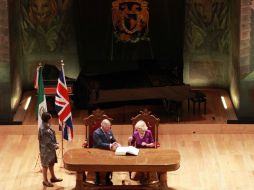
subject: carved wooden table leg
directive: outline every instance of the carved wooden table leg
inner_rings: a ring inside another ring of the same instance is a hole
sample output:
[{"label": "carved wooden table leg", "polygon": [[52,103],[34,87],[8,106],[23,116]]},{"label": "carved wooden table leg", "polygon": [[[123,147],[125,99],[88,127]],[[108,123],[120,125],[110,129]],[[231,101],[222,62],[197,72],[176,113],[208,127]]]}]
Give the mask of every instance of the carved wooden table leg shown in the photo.
[{"label": "carved wooden table leg", "polygon": [[76,183],[75,190],[83,190],[84,189],[83,186],[83,172],[77,172],[76,175]]},{"label": "carved wooden table leg", "polygon": [[159,189],[164,190],[168,190],[167,181],[167,172],[161,172],[159,176]]}]

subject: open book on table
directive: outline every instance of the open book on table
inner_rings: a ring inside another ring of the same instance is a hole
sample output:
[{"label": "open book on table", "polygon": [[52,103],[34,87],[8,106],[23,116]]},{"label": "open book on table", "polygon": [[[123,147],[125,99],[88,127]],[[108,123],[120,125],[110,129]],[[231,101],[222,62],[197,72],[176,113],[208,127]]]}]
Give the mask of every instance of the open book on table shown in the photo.
[{"label": "open book on table", "polygon": [[116,152],[115,150],[115,155],[126,155],[128,154],[135,155],[137,156],[139,152],[139,149],[136,148],[132,146],[127,146],[129,147],[120,146],[122,147],[117,147]]}]

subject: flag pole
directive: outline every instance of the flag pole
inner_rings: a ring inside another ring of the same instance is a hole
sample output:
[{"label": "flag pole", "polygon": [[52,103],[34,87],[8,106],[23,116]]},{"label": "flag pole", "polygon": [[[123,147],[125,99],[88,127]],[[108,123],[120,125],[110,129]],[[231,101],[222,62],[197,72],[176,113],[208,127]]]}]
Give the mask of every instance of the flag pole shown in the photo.
[{"label": "flag pole", "polygon": [[61,152],[62,164],[64,164],[63,161],[63,148],[64,150],[63,145],[63,141],[64,143],[63,138],[63,134],[64,124],[63,122],[61,129],[61,134],[62,132],[61,139]]},{"label": "flag pole", "polygon": [[[43,82],[42,75],[42,70],[41,72],[42,66],[42,62],[40,61],[36,68],[36,75],[34,83],[34,88],[37,90],[38,96],[39,99],[41,87],[39,86],[42,85],[43,85],[43,96],[44,94],[45,96],[44,91],[44,87]],[[34,168],[35,171],[36,168],[38,164],[39,167],[39,171],[37,172],[42,172],[42,169],[40,161],[40,151],[39,151],[37,156],[36,161]],[[38,116],[39,110],[39,102],[37,98],[37,105],[36,112],[37,110],[36,119],[38,122],[38,131],[39,129],[39,120]],[[47,105],[46,107],[45,106],[47,112]],[[41,78],[42,80],[42,81],[40,81]],[[40,84],[41,82],[42,82],[42,84]]]},{"label": "flag pole", "polygon": [[[71,113],[70,102],[68,94],[68,89],[66,83],[65,75],[64,70],[64,64],[63,60],[60,61],[61,65],[61,68],[60,75],[58,79],[58,82],[57,87],[55,100],[56,110],[58,113],[60,123],[62,126],[61,133],[62,131],[62,149],[61,154],[62,152],[62,159],[64,154],[63,152],[64,148],[63,139],[69,140],[73,138],[73,129]],[[67,134],[69,133],[71,133],[71,137]],[[70,132],[69,131],[70,128]]]},{"label": "flag pole", "polygon": [[[62,134],[61,138],[62,144],[62,148],[61,152],[62,156],[61,154],[62,158],[62,164],[63,162],[63,148],[64,150],[63,143],[63,134],[64,130],[63,132],[65,125],[64,121],[63,123],[62,121],[62,129],[61,127]],[[64,63],[62,59],[61,62],[61,67],[63,74],[64,77],[63,78],[65,86],[66,86],[65,76],[64,69]]]},{"label": "flag pole", "polygon": [[[60,123],[62,124],[61,131],[62,135],[61,136],[62,145],[61,150],[62,148],[61,152],[62,156],[61,154],[62,158],[62,162],[63,166],[60,168],[64,168],[63,155],[64,146],[63,148],[64,139],[63,141],[64,138],[63,137],[65,125],[66,125],[65,122]],[[67,88],[65,77],[64,68],[64,63],[62,59],[61,62],[61,67],[63,75],[64,84]]]}]

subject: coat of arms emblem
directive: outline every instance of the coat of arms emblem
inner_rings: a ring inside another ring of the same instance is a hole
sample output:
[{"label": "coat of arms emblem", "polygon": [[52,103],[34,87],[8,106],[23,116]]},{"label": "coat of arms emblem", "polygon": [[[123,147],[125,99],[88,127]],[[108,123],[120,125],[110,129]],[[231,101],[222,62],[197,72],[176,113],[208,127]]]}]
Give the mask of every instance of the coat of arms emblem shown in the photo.
[{"label": "coat of arms emblem", "polygon": [[112,20],[114,29],[114,33],[117,40],[117,41],[128,42],[133,42],[133,43],[137,42],[141,40],[149,40],[148,33],[149,14],[148,3],[146,0],[116,0],[112,2]]}]

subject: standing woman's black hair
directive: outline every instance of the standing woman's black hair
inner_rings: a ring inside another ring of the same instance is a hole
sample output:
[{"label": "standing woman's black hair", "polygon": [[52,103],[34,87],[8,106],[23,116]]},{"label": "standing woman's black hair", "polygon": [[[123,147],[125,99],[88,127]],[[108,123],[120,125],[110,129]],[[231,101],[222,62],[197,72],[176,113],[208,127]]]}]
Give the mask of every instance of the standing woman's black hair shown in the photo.
[{"label": "standing woman's black hair", "polygon": [[52,118],[51,114],[47,112],[43,112],[42,115],[42,121],[47,122]]}]

